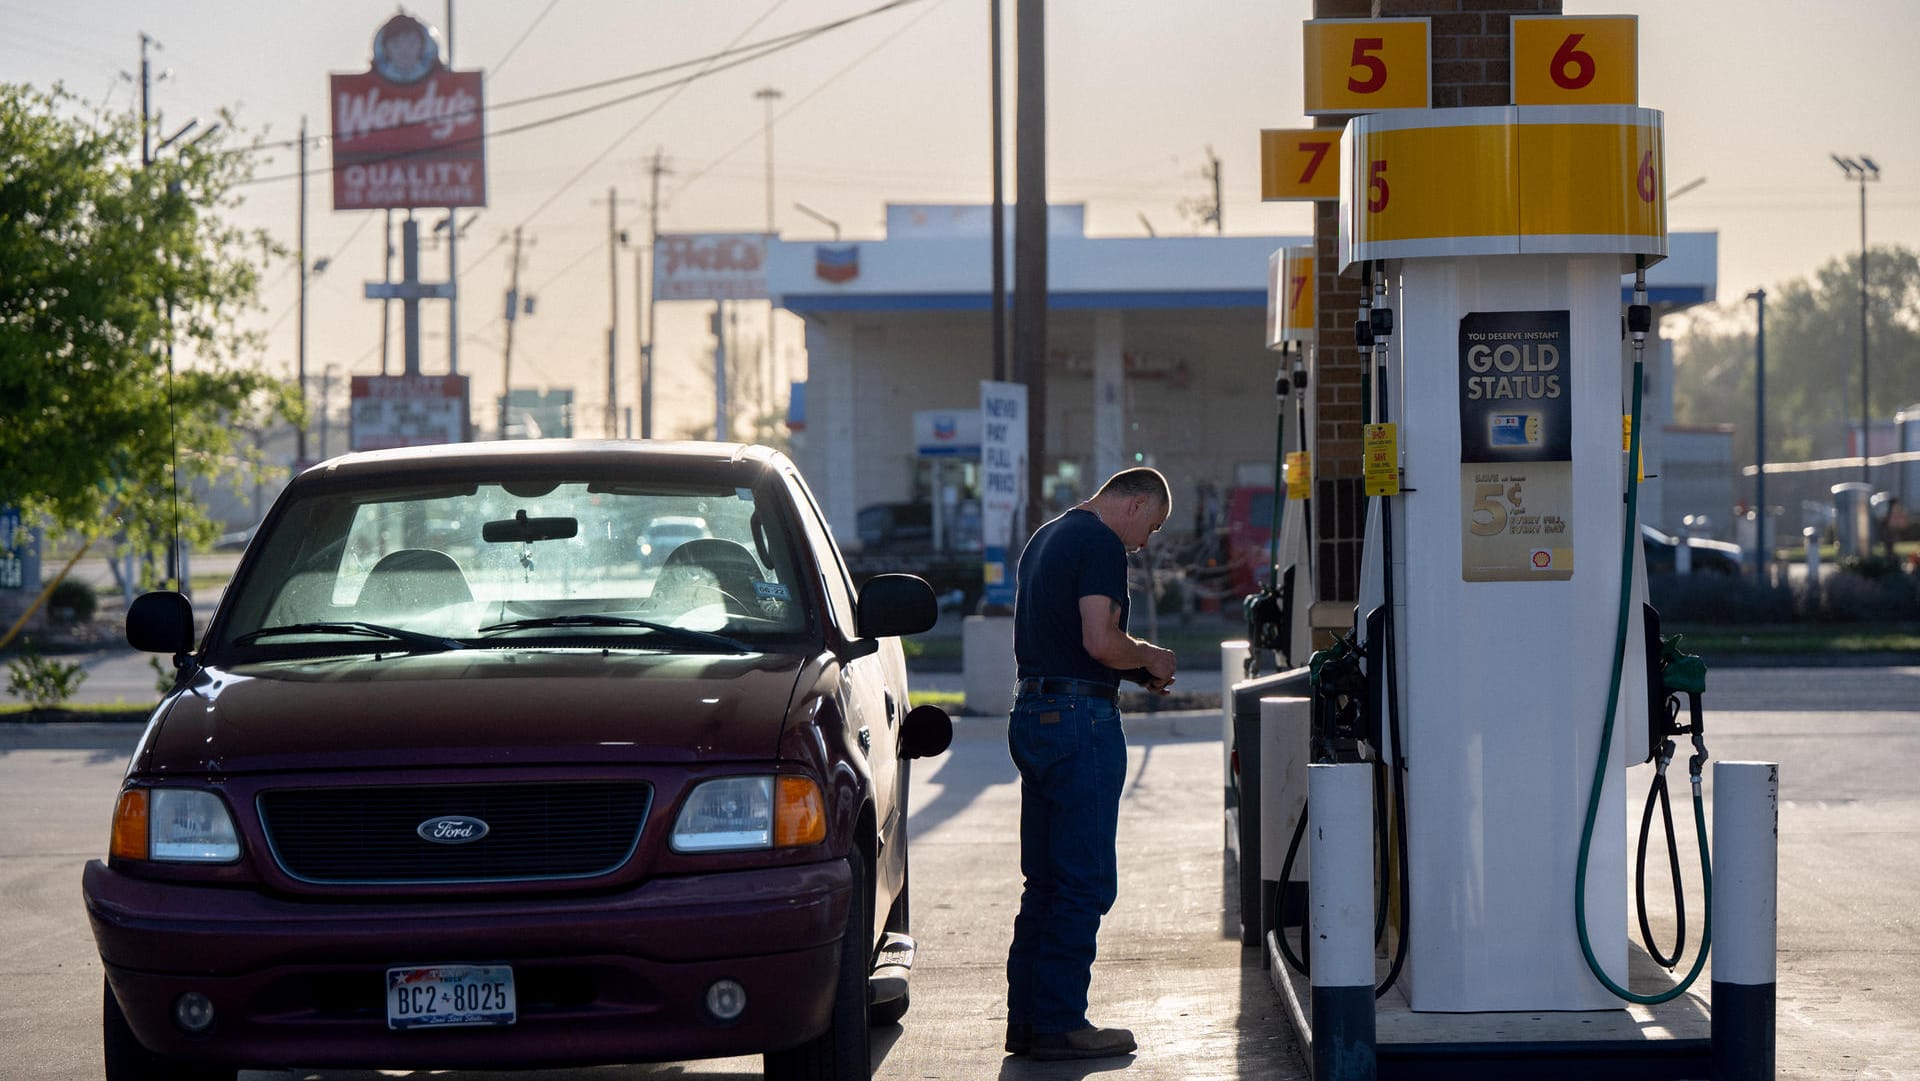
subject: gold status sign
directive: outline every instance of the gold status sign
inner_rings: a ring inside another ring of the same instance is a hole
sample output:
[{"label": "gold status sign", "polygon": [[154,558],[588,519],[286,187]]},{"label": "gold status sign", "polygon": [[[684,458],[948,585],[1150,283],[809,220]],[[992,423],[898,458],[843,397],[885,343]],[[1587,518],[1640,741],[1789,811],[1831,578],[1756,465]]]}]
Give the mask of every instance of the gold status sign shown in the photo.
[{"label": "gold status sign", "polygon": [[1572,392],[1569,349],[1570,316],[1567,310],[1468,312],[1459,323],[1459,402],[1461,427],[1462,575],[1465,581],[1527,581],[1571,579],[1575,566],[1571,541],[1572,477]]}]

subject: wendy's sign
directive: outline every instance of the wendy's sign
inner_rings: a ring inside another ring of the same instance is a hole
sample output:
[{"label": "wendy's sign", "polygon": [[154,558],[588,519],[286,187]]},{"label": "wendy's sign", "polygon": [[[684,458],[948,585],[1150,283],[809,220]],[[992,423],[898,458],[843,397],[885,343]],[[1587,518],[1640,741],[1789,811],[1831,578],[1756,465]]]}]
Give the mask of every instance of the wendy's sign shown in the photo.
[{"label": "wendy's sign", "polygon": [[375,36],[373,64],[368,72],[331,75],[334,210],[486,206],[482,72],[449,70],[442,65],[433,28],[407,14],[390,18]]}]

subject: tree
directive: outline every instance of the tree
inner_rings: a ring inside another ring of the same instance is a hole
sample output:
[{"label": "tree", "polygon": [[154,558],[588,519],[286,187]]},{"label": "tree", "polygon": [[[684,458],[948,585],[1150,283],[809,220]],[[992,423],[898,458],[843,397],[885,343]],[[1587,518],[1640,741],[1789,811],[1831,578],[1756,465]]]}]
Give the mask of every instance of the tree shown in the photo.
[{"label": "tree", "polygon": [[[169,535],[173,524],[172,483],[226,472],[242,450],[236,430],[272,415],[294,416],[293,394],[257,368],[259,341],[237,329],[237,317],[254,307],[258,273],[248,254],[273,248],[262,233],[245,233],[221,220],[238,203],[233,189],[250,176],[249,154],[216,135],[175,146],[144,170],[138,159],[138,124],[127,117],[87,114],[68,93],[0,83],[0,365],[0,502],[92,538],[123,530],[137,548]],[[208,540],[213,526],[182,501],[182,534]],[[170,343],[182,360],[170,364]]]},{"label": "tree", "polygon": [[[1767,459],[1773,462],[1847,456],[1847,435],[1860,420],[1859,363],[1860,307],[1858,255],[1828,262],[1807,279],[1795,279],[1767,292]],[[1715,306],[1698,317],[1676,347],[1676,419],[1689,422],[1729,422],[1737,425],[1735,460],[1752,460],[1755,383],[1754,303],[1744,300]],[[1870,416],[1881,420],[1920,400],[1920,254],[1899,245],[1871,249],[1868,261]]]}]

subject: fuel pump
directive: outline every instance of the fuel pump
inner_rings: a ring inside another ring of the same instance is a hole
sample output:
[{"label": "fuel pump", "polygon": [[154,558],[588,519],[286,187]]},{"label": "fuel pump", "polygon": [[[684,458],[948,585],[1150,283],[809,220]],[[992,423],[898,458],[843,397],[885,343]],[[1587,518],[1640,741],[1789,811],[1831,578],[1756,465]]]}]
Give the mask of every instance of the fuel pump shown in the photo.
[{"label": "fuel pump", "polygon": [[[1658,192],[1660,114],[1623,105],[1412,110],[1355,117],[1345,132],[1339,268],[1362,280],[1368,506],[1357,619],[1391,811],[1395,884],[1407,930],[1398,946],[1414,1011],[1594,1010],[1619,1005],[1599,972],[1625,972],[1627,958],[1625,749],[1647,747],[1648,676],[1642,665],[1608,664],[1613,626],[1588,618],[1626,598],[1625,633],[1643,632],[1644,584],[1632,559],[1615,574],[1618,537],[1638,535],[1622,493],[1620,274],[1665,255],[1664,214]],[[1586,719],[1607,700],[1605,728]],[[1584,934],[1568,934],[1568,912],[1577,912]]]},{"label": "fuel pump", "polygon": [[1295,246],[1276,250],[1270,259],[1268,348],[1280,351],[1275,380],[1275,487],[1270,513],[1268,550],[1261,588],[1243,601],[1249,650],[1243,674],[1249,679],[1259,676],[1264,662],[1270,657],[1279,671],[1300,664],[1306,656],[1309,634],[1307,616],[1312,594],[1311,457],[1308,451],[1308,356],[1316,340],[1313,321],[1315,260],[1311,246]]}]

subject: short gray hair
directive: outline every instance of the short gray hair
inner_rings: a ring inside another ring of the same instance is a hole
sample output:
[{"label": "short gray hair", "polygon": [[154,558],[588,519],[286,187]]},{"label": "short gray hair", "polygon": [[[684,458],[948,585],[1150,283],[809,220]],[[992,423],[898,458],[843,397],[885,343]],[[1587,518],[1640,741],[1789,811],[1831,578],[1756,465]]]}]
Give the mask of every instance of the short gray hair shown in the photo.
[{"label": "short gray hair", "polygon": [[1143,495],[1152,497],[1165,506],[1171,507],[1170,485],[1162,473],[1152,467],[1135,467],[1118,472],[1108,479],[1098,491],[1097,496],[1115,495],[1129,498]]}]

